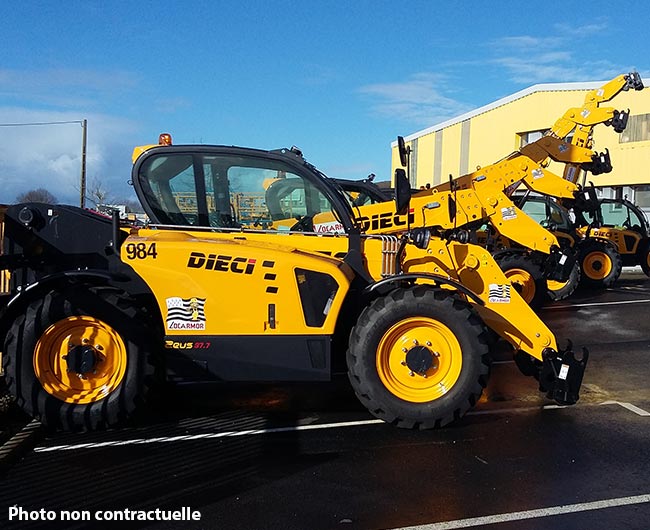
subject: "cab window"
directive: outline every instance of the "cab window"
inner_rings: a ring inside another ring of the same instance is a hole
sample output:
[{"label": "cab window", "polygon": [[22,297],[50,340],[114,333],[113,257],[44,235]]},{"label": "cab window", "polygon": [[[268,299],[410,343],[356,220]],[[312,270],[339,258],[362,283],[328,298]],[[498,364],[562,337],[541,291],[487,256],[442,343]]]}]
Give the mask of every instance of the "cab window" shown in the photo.
[{"label": "cab window", "polygon": [[630,209],[627,205],[619,202],[611,202],[605,201],[601,203],[601,208],[603,223],[604,226],[619,227],[630,229],[636,229],[640,230],[644,225],[644,224],[635,211]]},{"label": "cab window", "polygon": [[144,163],[140,173],[141,183],[148,203],[160,223],[187,224],[223,228],[318,232],[344,232],[343,226],[326,196],[322,194],[315,183],[299,174],[290,166],[280,161],[230,155],[204,153],[191,155],[175,154],[153,157]]},{"label": "cab window", "polygon": [[158,221],[166,224],[183,225],[198,225],[199,213],[193,159],[191,155],[174,155],[172,156],[161,156],[150,159],[141,167],[141,173],[146,203],[149,204]]}]

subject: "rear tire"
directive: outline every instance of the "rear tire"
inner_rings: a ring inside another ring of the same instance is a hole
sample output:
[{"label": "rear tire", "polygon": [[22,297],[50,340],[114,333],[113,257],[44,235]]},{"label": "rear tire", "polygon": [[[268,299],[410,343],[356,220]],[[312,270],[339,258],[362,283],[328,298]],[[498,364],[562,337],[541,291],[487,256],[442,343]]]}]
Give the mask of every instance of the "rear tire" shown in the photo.
[{"label": "rear tire", "polygon": [[486,329],[482,321],[468,304],[449,292],[427,286],[417,286],[406,289],[397,289],[375,300],[363,311],[351,333],[347,359],[349,379],[358,398],[374,416],[399,427],[425,429],[442,427],[462,417],[478,400],[488,380],[490,363]]},{"label": "rear tire", "polygon": [[637,260],[643,271],[647,276],[650,276],[650,241],[646,241],[641,245],[637,255]]},{"label": "rear tire", "polygon": [[583,285],[594,288],[607,288],[612,286],[621,274],[622,268],[622,259],[618,251],[610,244],[606,242],[593,239],[587,239],[580,244],[579,255],[579,260],[581,268],[581,280]]},{"label": "rear tire", "polygon": [[548,297],[553,301],[559,301],[568,298],[576,289],[580,283],[581,273],[580,264],[576,261],[567,281],[565,282],[560,282],[552,280],[547,280]]},{"label": "rear tire", "polygon": [[544,303],[547,291],[547,281],[541,264],[537,263],[531,256],[521,253],[507,253],[496,256],[495,260],[503,272],[506,277],[514,288],[533,310],[541,308]]},{"label": "rear tire", "polygon": [[30,303],[23,314],[16,318],[6,336],[4,350],[4,366],[8,387],[17,399],[17,403],[24,411],[51,428],[69,430],[92,430],[119,424],[126,420],[143,401],[155,369],[148,359],[153,345],[142,312],[126,294],[117,289],[105,288],[76,287],[62,292],[53,291]]}]

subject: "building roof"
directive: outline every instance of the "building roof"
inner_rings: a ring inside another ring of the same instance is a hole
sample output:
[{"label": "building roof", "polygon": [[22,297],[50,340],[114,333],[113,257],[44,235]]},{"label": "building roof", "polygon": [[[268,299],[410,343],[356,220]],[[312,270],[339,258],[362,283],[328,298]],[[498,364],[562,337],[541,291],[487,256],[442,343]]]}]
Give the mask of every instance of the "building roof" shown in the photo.
[{"label": "building roof", "polygon": [[[527,88],[483,106],[451,119],[444,121],[422,130],[416,132],[404,137],[405,141],[410,141],[425,135],[439,131],[445,128],[469,119],[538,92],[567,91],[579,91],[590,90],[598,88],[608,81],[595,81],[593,82],[549,83],[533,85]],[[397,141],[392,141],[391,147],[397,147]],[[644,86],[648,86],[649,80],[643,79]]]}]

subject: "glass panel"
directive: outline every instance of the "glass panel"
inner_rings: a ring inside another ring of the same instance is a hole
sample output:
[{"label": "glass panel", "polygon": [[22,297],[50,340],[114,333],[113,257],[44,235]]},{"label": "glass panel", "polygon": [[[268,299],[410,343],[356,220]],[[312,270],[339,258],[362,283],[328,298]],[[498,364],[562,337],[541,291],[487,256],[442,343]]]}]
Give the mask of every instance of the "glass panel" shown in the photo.
[{"label": "glass panel", "polygon": [[149,159],[143,166],[140,175],[147,202],[151,207],[159,222],[167,224],[176,224],[185,225],[198,223],[198,206],[192,155],[168,155]]},{"label": "glass panel", "polygon": [[555,225],[557,229],[564,231],[570,231],[570,221],[567,216],[563,212],[560,206],[553,202],[549,202],[550,211],[551,217],[551,222]]},{"label": "glass panel", "polygon": [[546,206],[544,202],[533,200],[527,200],[523,206],[523,210],[528,216],[532,218],[537,222],[541,224],[546,222],[547,218],[546,213]]},{"label": "glass panel", "polygon": [[628,209],[619,203],[602,203],[601,208],[603,220],[603,224],[607,226],[623,226],[628,216]]},{"label": "glass panel", "polygon": [[321,231],[325,223],[336,221],[338,227],[343,230],[332,210],[331,204],[315,186],[280,162],[262,159],[227,156],[205,156],[203,163],[209,224],[215,227],[240,227],[250,229],[267,229],[309,231]]},{"label": "glass panel", "polygon": [[626,128],[619,136],[619,143],[625,143],[650,140],[650,114],[643,114],[639,115],[630,115],[628,121]]}]

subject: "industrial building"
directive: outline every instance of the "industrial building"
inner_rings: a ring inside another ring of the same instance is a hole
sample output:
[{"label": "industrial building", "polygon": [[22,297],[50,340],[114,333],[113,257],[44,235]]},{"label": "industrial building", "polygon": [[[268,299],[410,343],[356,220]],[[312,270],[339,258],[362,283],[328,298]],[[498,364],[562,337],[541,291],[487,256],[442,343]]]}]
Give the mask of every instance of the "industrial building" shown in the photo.
[{"label": "industrial building", "polygon": [[[435,185],[449,179],[475,171],[479,167],[494,163],[529,142],[536,140],[556,122],[569,108],[582,106],[587,92],[602,86],[605,82],[538,84],[470,112],[406,136],[405,140],[411,151],[409,178],[413,187]],[[600,188],[604,197],[625,196],[650,214],[650,86],[650,80],[644,79],[644,90],[621,92],[611,101],[601,104],[620,110],[631,110],[626,130],[618,135],[611,127],[599,125],[594,128],[594,149],[598,151],[609,150],[613,167],[612,172],[595,176],[588,174],[586,178]],[[392,145],[392,168],[401,167],[395,141]],[[561,164],[550,163],[549,169],[562,176]]]}]

